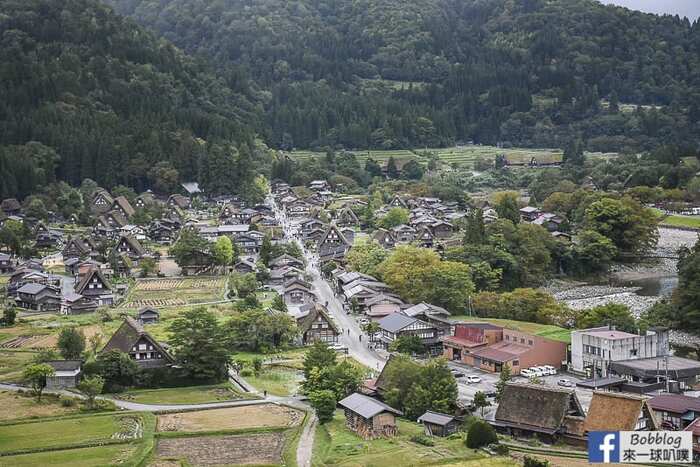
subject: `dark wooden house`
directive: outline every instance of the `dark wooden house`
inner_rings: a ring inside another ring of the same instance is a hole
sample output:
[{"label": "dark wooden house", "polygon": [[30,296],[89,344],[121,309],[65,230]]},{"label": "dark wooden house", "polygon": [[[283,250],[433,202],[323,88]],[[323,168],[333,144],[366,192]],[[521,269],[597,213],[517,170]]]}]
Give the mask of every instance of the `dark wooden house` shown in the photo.
[{"label": "dark wooden house", "polygon": [[403,413],[395,409],[384,403],[365,395],[357,393],[354,393],[337,403],[344,409],[347,427],[364,439],[374,439],[382,437],[394,437],[398,432],[398,427],[396,421],[396,416],[401,416]]},{"label": "dark wooden house", "polygon": [[327,309],[322,305],[317,303],[312,306],[307,315],[302,317],[297,320],[297,326],[301,337],[302,345],[312,344],[317,341],[325,342],[330,344],[338,342],[338,338],[340,331],[328,314]]},{"label": "dark wooden house", "polygon": [[445,437],[455,433],[459,430],[460,422],[456,417],[446,414],[431,411],[427,411],[416,421],[424,425],[425,434],[429,436],[434,436]]},{"label": "dark wooden house", "polygon": [[155,309],[150,307],[146,307],[139,310],[137,314],[137,319],[139,323],[143,325],[148,324],[153,324],[158,322],[160,317],[159,312]]},{"label": "dark wooden house", "polygon": [[117,350],[128,354],[141,368],[157,368],[173,364],[174,360],[163,346],[156,341],[137,321],[130,317],[126,317],[124,322],[112,336],[103,349],[101,353],[107,352],[111,350]]}]

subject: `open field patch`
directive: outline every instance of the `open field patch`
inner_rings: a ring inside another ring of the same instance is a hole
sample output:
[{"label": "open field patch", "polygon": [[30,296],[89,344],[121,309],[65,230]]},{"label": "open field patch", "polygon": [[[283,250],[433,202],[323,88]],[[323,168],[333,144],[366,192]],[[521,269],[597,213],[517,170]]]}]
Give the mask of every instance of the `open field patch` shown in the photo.
[{"label": "open field patch", "polygon": [[488,460],[485,454],[465,447],[462,436],[455,436],[450,439],[437,437],[433,438],[434,446],[424,446],[411,441],[411,436],[424,434],[422,425],[401,419],[397,420],[398,424],[398,436],[391,438],[383,438],[372,440],[364,440],[346,427],[343,411],[337,410],[332,421],[324,425],[318,425],[317,427],[312,459],[312,466],[363,466],[374,465],[381,466],[385,465],[394,467],[450,463],[450,465],[483,465],[479,462],[465,463],[476,460]]},{"label": "open field patch", "polygon": [[36,354],[35,352],[30,351],[0,350],[0,381],[7,382],[17,382],[21,380],[23,369],[29,364]]},{"label": "open field patch", "polygon": [[58,467],[92,467],[96,466],[125,464],[134,452],[136,447],[132,445],[124,445],[122,444],[55,451],[41,452],[29,454],[17,455],[0,457],[0,466],[27,467],[45,466]]},{"label": "open field patch", "polygon": [[662,224],[675,227],[680,227],[700,230],[700,217],[680,216],[675,215],[673,216],[668,216],[662,220]]},{"label": "open field patch", "polygon": [[218,385],[214,385],[153,389],[133,390],[123,393],[116,394],[112,396],[118,399],[147,404],[194,404],[235,400],[246,399],[246,396],[234,390],[230,384],[225,383]]},{"label": "open field patch", "polygon": [[116,439],[136,439],[132,437],[126,437],[126,433],[131,433],[122,417],[111,415],[100,415],[65,419],[45,420],[18,423],[0,426],[0,452],[13,452],[25,449],[55,448],[59,447],[85,444]]},{"label": "open field patch", "polygon": [[35,397],[29,395],[28,393],[20,394],[14,391],[0,391],[0,407],[4,408],[0,412],[0,421],[19,419],[45,417],[75,414],[79,409],[77,405],[70,407],[64,407],[59,402],[59,398],[50,394],[45,394],[39,403]]},{"label": "open field patch", "polygon": [[181,459],[193,466],[256,464],[281,464],[286,435],[282,433],[276,432],[246,435],[214,436],[202,436],[187,438],[168,438],[158,440],[156,452],[158,457],[162,459]]},{"label": "open field patch", "polygon": [[259,391],[267,391],[269,394],[282,397],[294,395],[296,393],[303,378],[301,371],[292,369],[285,366],[270,365],[264,367],[262,371],[256,376],[249,376],[245,377],[246,381]]},{"label": "open field patch", "polygon": [[192,432],[222,430],[232,430],[256,428],[285,427],[299,426],[304,416],[300,411],[284,406],[271,404],[234,407],[199,411],[165,414],[157,416],[157,432]]},{"label": "open field patch", "polygon": [[173,299],[150,299],[138,300],[130,301],[125,304],[125,307],[139,309],[145,307],[152,307],[175,306],[182,306],[188,303],[184,300],[175,298]]}]

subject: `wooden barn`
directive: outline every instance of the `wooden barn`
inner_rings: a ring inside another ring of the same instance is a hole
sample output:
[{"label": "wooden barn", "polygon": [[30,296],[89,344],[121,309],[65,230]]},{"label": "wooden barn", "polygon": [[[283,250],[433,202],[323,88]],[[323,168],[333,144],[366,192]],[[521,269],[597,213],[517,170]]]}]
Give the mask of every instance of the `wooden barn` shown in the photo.
[{"label": "wooden barn", "polygon": [[396,435],[398,431],[396,420],[397,415],[403,415],[401,412],[377,400],[359,393],[354,393],[339,402],[339,405],[344,408],[347,427],[356,433],[364,439],[373,439],[381,437],[392,437]]},{"label": "wooden barn", "polygon": [[426,411],[422,416],[417,419],[418,423],[424,424],[425,434],[429,436],[436,436],[445,437],[457,432],[459,428],[460,422],[456,417],[446,414],[430,411]]}]

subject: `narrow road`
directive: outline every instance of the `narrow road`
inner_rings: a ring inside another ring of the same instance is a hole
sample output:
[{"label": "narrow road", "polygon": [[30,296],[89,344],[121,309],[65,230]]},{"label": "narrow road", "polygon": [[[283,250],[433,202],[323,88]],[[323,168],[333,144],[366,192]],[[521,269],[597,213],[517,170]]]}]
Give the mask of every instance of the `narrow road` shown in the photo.
[{"label": "narrow road", "polygon": [[358,323],[347,313],[343,309],[342,302],[334,293],[327,281],[321,276],[315,255],[307,250],[297,235],[298,222],[287,219],[285,213],[278,208],[272,198],[270,202],[277,218],[284,230],[286,240],[297,243],[303,252],[307,262],[306,272],[310,274],[313,279],[312,283],[319,298],[320,303],[327,304],[327,308],[336,323],[343,329],[339,341],[344,346],[348,348],[348,354],[356,360],[374,371],[381,371],[387,359],[368,348],[369,337],[363,333]]}]

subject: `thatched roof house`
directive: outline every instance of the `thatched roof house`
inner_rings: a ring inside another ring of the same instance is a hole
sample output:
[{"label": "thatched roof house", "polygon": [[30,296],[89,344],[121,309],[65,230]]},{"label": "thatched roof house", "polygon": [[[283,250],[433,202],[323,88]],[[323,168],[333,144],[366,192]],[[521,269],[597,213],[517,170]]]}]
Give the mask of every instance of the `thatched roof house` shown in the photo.
[{"label": "thatched roof house", "polygon": [[537,433],[554,439],[560,436],[574,438],[579,438],[583,435],[582,428],[585,413],[574,391],[566,389],[535,384],[509,383],[504,388],[500,403],[496,412],[495,419],[492,423],[498,429],[517,436],[526,436]]},{"label": "thatched roof house", "polygon": [[624,431],[647,430],[659,430],[659,424],[648,402],[648,398],[632,394],[602,391],[596,391],[593,395],[589,409],[583,427],[585,432],[596,431]]}]

